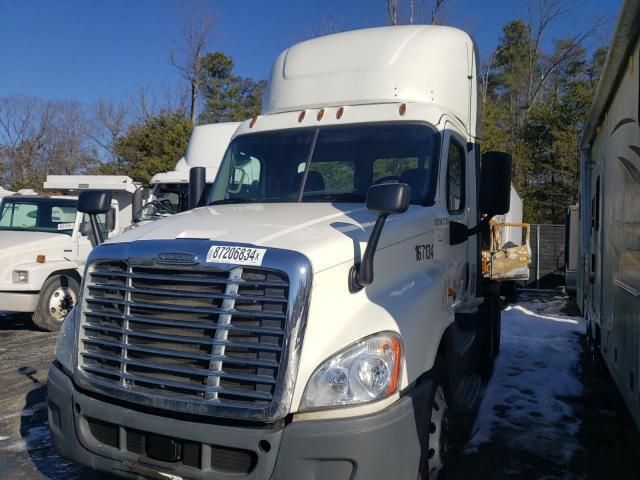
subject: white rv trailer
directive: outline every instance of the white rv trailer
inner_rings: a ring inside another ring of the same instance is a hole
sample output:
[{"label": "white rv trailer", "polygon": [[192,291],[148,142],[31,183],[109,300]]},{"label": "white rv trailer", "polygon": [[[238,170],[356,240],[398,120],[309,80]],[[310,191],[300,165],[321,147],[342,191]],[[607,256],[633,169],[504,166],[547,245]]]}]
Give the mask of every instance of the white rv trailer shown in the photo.
[{"label": "white rv trailer", "polygon": [[451,435],[474,411],[500,345],[500,312],[497,284],[481,274],[479,235],[493,215],[508,212],[511,170],[508,154],[484,154],[480,168],[477,53],[472,39],[459,29],[437,26],[401,26],[352,31],[305,41],[282,52],[273,67],[260,115],[242,123],[232,139],[211,192],[208,205],[132,229],[94,249],[87,263],[82,303],[65,319],[48,379],[49,424],[54,445],[60,454],[96,469],[130,477],[205,479],[251,478],[255,480],[436,478],[447,458]]},{"label": "white rv trailer", "polygon": [[136,213],[135,221],[144,221],[185,211],[188,207],[188,186],[191,167],[206,167],[206,185],[211,185],[215,179],[220,164],[227,147],[240,122],[228,122],[223,123],[196,126],[193,130],[185,156],[178,161],[173,171],[158,173],[151,178],[150,183],[152,189],[145,205],[141,211]]},{"label": "white rv trailer", "polygon": [[580,224],[581,235],[577,285],[577,300],[588,323],[588,335],[594,346],[594,351],[601,353],[635,421],[640,429],[640,92],[640,0],[625,0],[588,119],[581,143]]}]

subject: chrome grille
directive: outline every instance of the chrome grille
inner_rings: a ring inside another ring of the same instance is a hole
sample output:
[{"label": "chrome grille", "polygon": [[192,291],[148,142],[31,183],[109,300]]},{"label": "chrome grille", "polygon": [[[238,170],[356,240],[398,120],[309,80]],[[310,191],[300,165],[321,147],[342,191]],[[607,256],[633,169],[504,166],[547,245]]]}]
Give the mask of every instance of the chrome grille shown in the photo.
[{"label": "chrome grille", "polygon": [[276,270],[254,267],[238,267],[227,270],[189,266],[183,267],[109,260],[93,263],[87,272],[80,332],[78,365],[90,382],[114,386],[129,391],[175,399],[233,406],[268,406],[273,401],[280,374],[285,346],[289,291],[287,274]]}]

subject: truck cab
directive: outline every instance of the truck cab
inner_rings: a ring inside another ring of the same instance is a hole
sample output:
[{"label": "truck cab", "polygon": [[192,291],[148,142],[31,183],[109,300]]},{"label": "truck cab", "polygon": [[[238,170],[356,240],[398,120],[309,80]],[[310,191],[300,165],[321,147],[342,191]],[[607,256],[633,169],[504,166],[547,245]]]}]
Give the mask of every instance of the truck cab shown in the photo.
[{"label": "truck cab", "polygon": [[481,163],[477,102],[477,54],[471,38],[462,31],[448,27],[410,26],[357,30],[306,41],[284,51],[274,63],[260,115],[242,123],[233,136],[208,197],[208,205],[134,229],[96,248],[88,260],[81,302],[64,323],[49,376],[49,422],[54,445],[63,456],[127,478],[260,479],[435,479],[443,469],[453,436],[472,415],[499,348],[500,315],[497,284],[482,275],[480,233],[493,215],[508,212],[510,177],[509,156],[489,153]]},{"label": "truck cab", "polygon": [[65,317],[76,303],[80,295],[80,283],[87,257],[96,242],[91,229],[88,217],[77,211],[77,192],[95,187],[112,188],[116,193],[108,211],[100,215],[99,221],[105,237],[116,235],[131,222],[131,196],[137,187],[129,177],[89,176],[64,175],[47,177],[44,188],[69,194],[64,196],[34,195],[17,195],[5,196],[0,204],[0,255],[2,259],[0,271],[0,306],[6,311],[33,313],[32,319],[35,325],[43,329],[53,331],[59,329]]},{"label": "truck cab", "polygon": [[236,122],[221,123],[196,126],[193,130],[185,157],[179,160],[173,171],[157,173],[150,180],[151,191],[147,200],[142,209],[135,213],[134,222],[142,222],[152,220],[188,210],[189,178],[190,169],[194,167],[206,167],[206,175],[207,193],[217,174],[220,163],[232,136],[240,123]]}]

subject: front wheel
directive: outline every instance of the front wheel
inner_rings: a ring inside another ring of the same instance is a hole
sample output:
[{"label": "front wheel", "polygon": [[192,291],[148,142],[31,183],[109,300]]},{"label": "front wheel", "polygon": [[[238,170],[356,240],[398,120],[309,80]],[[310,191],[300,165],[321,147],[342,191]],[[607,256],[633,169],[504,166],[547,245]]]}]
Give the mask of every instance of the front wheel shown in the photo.
[{"label": "front wheel", "polygon": [[55,275],[46,280],[41,290],[36,310],[33,315],[32,320],[35,325],[41,329],[48,331],[58,331],[60,328],[64,319],[76,303],[79,295],[79,285],[75,278],[65,275]]},{"label": "front wheel", "polygon": [[441,369],[437,368],[434,383],[433,396],[431,406],[431,411],[426,430],[427,437],[426,448],[424,448],[421,456],[418,480],[434,480],[438,478],[444,468],[450,444],[449,411],[447,396],[442,379]]}]

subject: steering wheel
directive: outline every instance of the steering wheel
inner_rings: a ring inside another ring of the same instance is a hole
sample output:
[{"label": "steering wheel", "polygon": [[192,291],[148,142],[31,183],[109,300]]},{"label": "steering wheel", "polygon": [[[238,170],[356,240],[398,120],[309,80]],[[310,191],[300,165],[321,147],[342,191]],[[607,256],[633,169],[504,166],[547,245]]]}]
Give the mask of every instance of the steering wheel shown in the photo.
[{"label": "steering wheel", "polygon": [[391,175],[389,176],[385,176],[378,179],[374,182],[375,185],[379,184],[392,182],[394,181],[399,182],[401,177],[397,175]]}]

